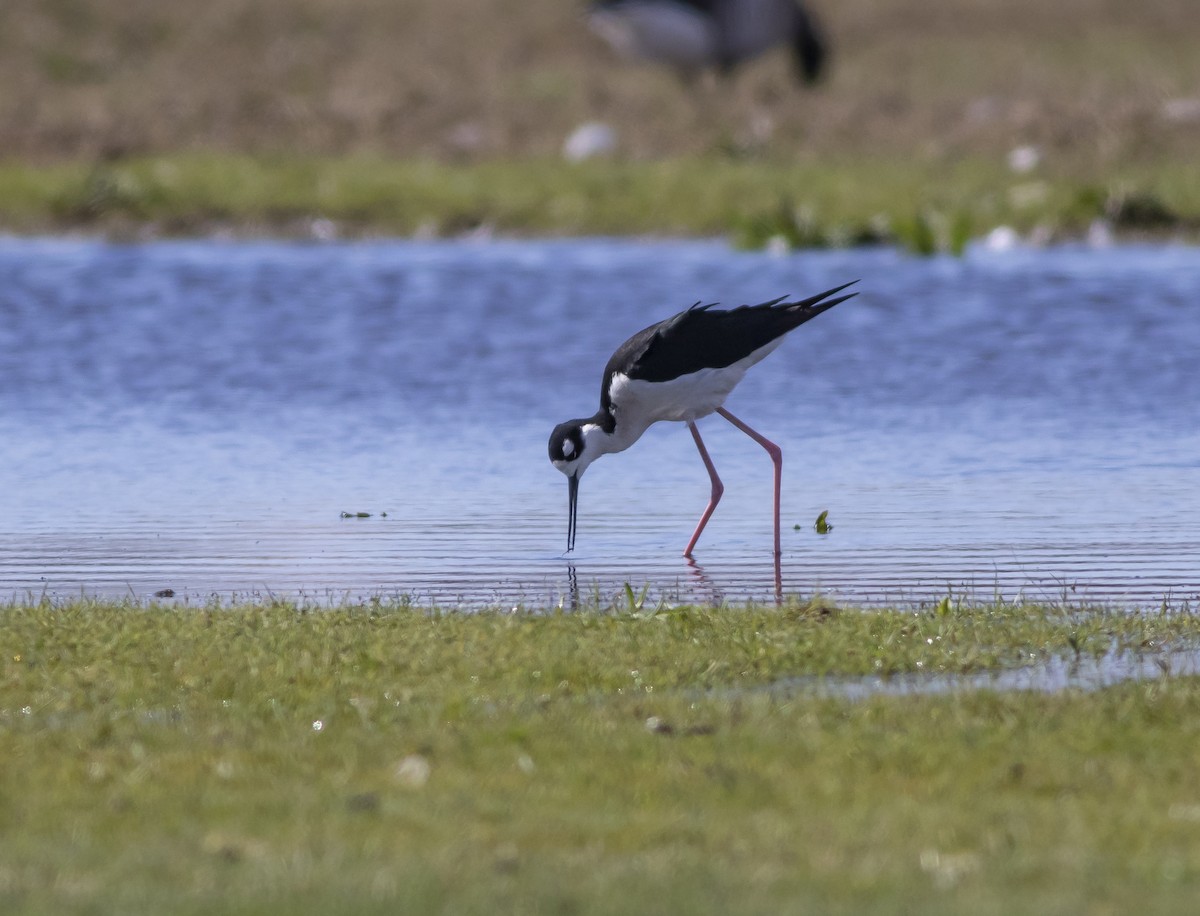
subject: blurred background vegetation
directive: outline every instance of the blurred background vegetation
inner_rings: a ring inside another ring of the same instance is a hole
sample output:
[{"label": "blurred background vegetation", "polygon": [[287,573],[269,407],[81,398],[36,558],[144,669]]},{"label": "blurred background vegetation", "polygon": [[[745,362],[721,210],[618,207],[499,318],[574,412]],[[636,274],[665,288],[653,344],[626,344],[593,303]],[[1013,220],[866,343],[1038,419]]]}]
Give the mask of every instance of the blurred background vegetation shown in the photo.
[{"label": "blurred background vegetation", "polygon": [[[1022,201],[1007,201],[982,218],[958,199],[1003,176],[1027,172],[1048,184],[1024,188],[1025,202],[1056,201],[1061,222],[1082,205],[1085,220],[1121,204],[1117,198],[1151,196],[1173,226],[1200,210],[1200,178],[1193,162],[1200,140],[1200,16],[1194,0],[830,0],[812,4],[832,47],[827,77],[814,90],[797,87],[786,51],[767,54],[728,79],[686,88],[670,70],[622,63],[586,28],[583,0],[243,0],[5,0],[0,9],[0,160],[9,224],[52,211],[56,219],[80,218],[89,207],[79,173],[53,170],[85,164],[178,157],[211,171],[223,156],[236,163],[356,159],[368,171],[382,163],[421,161],[460,170],[497,162],[539,164],[504,182],[493,176],[493,201],[475,199],[467,214],[433,214],[439,230],[489,220],[504,228],[523,228],[501,189],[539,180],[544,163],[560,161],[565,140],[584,122],[602,122],[617,138],[607,166],[588,169],[610,197],[642,173],[618,169],[647,162],[751,163],[778,188],[742,210],[741,224],[779,220],[801,245],[815,218],[820,241],[836,240],[821,214],[848,208],[855,224],[837,231],[850,240],[873,231],[858,213],[871,207],[835,192],[814,218],[803,192],[826,169],[851,186],[894,181],[938,194],[939,183],[967,173],[971,187],[931,202],[942,212],[927,216],[905,196],[906,220],[971,226],[1007,217]],[[527,228],[556,231],[706,231],[738,223],[726,212],[698,221],[666,204],[655,214],[631,212],[612,221],[538,216]],[[285,213],[314,210],[354,222],[369,218],[311,186]],[[736,197],[747,192],[698,175],[687,193]],[[240,214],[233,199],[201,206],[197,219]],[[408,214],[385,223],[385,229],[414,230],[427,216]],[[178,210],[168,186],[159,204]],[[797,168],[807,176],[803,185],[788,177]]]}]

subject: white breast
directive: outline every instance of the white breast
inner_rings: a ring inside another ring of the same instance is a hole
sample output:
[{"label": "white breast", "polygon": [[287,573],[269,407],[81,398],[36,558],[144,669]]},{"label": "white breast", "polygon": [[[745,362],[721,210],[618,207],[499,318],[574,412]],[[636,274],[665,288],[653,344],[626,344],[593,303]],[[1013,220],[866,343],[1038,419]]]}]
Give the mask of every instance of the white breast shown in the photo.
[{"label": "white breast", "polygon": [[665,382],[650,382],[630,379],[623,375],[613,376],[612,399],[618,424],[625,420],[644,421],[644,425],[660,421],[681,421],[694,420],[712,413],[721,405],[744,375],[744,371],[730,367],[723,369],[706,369]]},{"label": "white breast", "polygon": [[634,426],[641,424],[638,435],[653,422],[695,420],[711,413],[721,406],[749,368],[776,349],[783,342],[781,336],[743,359],[723,368],[708,368],[664,382],[652,382],[633,379],[618,373],[613,378],[610,393],[618,428],[624,423]]}]

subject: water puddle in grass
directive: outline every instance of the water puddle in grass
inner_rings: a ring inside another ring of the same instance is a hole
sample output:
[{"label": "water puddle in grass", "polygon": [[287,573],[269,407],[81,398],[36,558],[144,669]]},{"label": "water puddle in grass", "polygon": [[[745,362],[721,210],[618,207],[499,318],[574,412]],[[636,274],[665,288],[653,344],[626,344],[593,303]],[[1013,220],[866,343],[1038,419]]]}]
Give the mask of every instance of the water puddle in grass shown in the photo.
[{"label": "water puddle in grass", "polygon": [[[861,277],[861,295],[803,328],[747,377],[727,406],[784,448],[782,589],[789,594],[822,593],[843,604],[921,604],[947,594],[1057,602],[1144,604],[1200,599],[1200,377],[1199,250],[1175,246],[969,252],[965,259],[916,259],[888,250],[817,252],[784,257],[732,251],[722,243],[606,240],[331,244],[180,242],[122,245],[82,240],[0,240],[0,601],[81,595],[146,599],[169,591],[181,604],[276,596],[330,603],[376,597],[470,607],[622,599],[626,582],[653,602],[770,600],[775,589],[770,550],[770,465],[759,447],[718,417],[700,423],[727,490],[690,566],[679,555],[708,496],[708,478],[683,425],[659,423],[631,450],[595,463],[582,482],[577,552],[565,559],[566,485],[546,459],[546,438],[555,422],[595,411],[599,374],[612,349],[632,332],[699,299],[733,305],[819,290]],[[823,509],[833,529],[821,536],[813,523]]]},{"label": "water puddle in grass", "polygon": [[1100,655],[1049,656],[1021,667],[968,673],[915,672],[883,676],[847,677],[807,677],[783,680],[769,687],[770,692],[786,696],[800,694],[859,700],[881,695],[904,696],[957,693],[982,690],[999,692],[1028,691],[1054,693],[1070,690],[1094,691],[1129,681],[1156,680],[1169,677],[1200,675],[1200,646],[1164,648],[1159,651],[1113,649]]}]

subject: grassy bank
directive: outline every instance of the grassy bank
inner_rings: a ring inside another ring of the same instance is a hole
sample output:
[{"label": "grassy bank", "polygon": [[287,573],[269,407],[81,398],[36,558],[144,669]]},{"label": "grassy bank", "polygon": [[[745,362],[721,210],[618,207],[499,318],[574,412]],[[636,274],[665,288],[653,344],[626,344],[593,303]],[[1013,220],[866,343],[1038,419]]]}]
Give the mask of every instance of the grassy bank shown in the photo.
[{"label": "grassy bank", "polygon": [[[319,233],[453,235],[480,227],[521,234],[645,233],[730,236],[740,244],[824,245],[883,239],[920,251],[951,249],[1002,224],[1045,239],[1085,233],[1094,219],[1105,217],[1119,233],[1196,237],[1200,206],[1194,151],[1200,141],[1200,59],[1190,30],[1191,0],[1012,2],[868,0],[813,4],[828,33],[831,66],[816,90],[797,89],[786,53],[767,54],[727,81],[687,88],[669,71],[621,64],[584,26],[582,1],[530,0],[516,9],[501,0],[212,0],[201,13],[183,0],[7,0],[0,19],[0,229],[25,233],[77,228],[113,234],[193,234],[228,229],[244,234],[305,235],[319,219]],[[565,139],[587,121],[607,124],[615,139],[610,160],[572,165],[561,160]]]},{"label": "grassy bank", "polygon": [[1123,650],[1154,652],[1200,638],[1200,618],[1184,610],[1145,615],[1024,607],[955,608],[926,613],[843,612],[815,606],[550,614],[441,614],[368,607],[304,613],[287,606],[192,610],[77,604],[0,609],[0,905],[6,913],[136,912],[775,913],[779,912],[1190,913],[1200,888],[1200,681],[1171,677],[1088,693],[961,693],[848,701],[785,684],[799,676],[968,671]]},{"label": "grassy bank", "polygon": [[244,235],[327,236],[399,235],[452,236],[481,229],[519,235],[660,234],[729,237],[737,244],[755,248],[776,240],[792,247],[828,247],[878,242],[897,243],[922,253],[959,248],[964,241],[1004,225],[1045,240],[1081,236],[1099,219],[1121,234],[1192,238],[1200,231],[1200,178],[1191,162],[1148,170],[1129,168],[1117,174],[1054,173],[1014,176],[1003,163],[969,159],[948,167],[879,158],[788,163],[707,157],[640,163],[598,161],[573,164],[554,159],[454,165],[369,158],[335,159],[183,155],[34,167],[13,161],[0,166],[0,225],[22,233],[82,229],[118,236],[190,235],[229,231]]},{"label": "grassy bank", "polygon": [[582,122],[600,120],[616,130],[618,155],[639,160],[701,155],[720,149],[780,156],[813,155],[826,162],[878,153],[903,161],[1002,158],[1015,146],[1034,144],[1049,162],[1115,167],[1187,157],[1196,146],[1200,117],[1194,105],[1200,66],[1191,29],[1192,0],[1082,0],[989,2],[985,0],[846,0],[809,3],[824,24],[831,50],[827,76],[814,92],[797,89],[785,51],[767,55],[723,83],[686,89],[670,71],[621,64],[585,27],[582,2],[528,0],[517,8],[503,0],[212,0],[201,10],[182,0],[5,0],[0,15],[0,149],[25,159],[95,159],[107,154],[146,155],[201,149],[225,153],[355,155],[466,161],[558,156],[565,138]]}]

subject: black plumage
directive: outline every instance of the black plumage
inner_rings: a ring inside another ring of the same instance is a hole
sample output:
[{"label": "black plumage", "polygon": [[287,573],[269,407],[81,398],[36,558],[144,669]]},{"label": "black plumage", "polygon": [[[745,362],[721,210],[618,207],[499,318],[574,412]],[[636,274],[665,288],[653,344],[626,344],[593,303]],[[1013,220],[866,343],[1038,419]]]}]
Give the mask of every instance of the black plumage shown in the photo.
[{"label": "black plumage", "polygon": [[[828,56],[828,42],[818,21],[800,0],[596,0],[590,5],[592,29],[624,57],[672,66],[688,81],[703,69],[713,69],[728,76],[742,64],[773,47],[787,44],[793,52],[798,80],[810,84],[817,83],[824,71]],[[706,36],[702,46],[694,44],[700,31]],[[677,17],[686,13],[686,21]]]},{"label": "black plumage", "polygon": [[759,349],[854,295],[848,294],[829,301],[822,301],[853,284],[848,283],[799,302],[786,303],[786,296],[754,306],[746,305],[730,310],[714,309],[715,304],[696,305],[644,329],[631,337],[616,350],[605,367],[600,398],[602,409],[607,410],[612,406],[610,394],[613,376],[620,373],[632,379],[653,382],[667,381],[708,368],[724,368],[750,355]]}]

